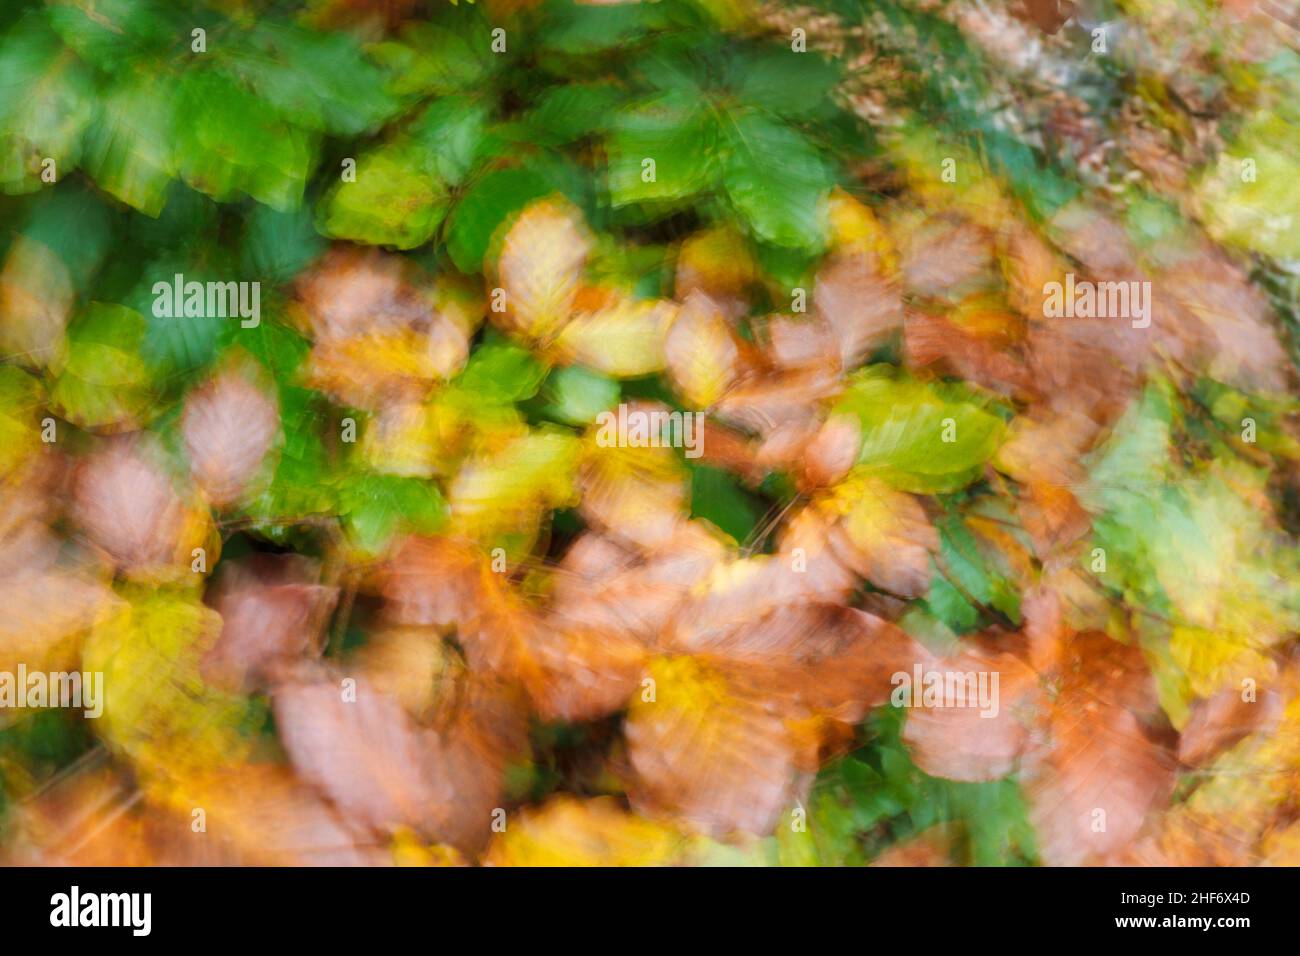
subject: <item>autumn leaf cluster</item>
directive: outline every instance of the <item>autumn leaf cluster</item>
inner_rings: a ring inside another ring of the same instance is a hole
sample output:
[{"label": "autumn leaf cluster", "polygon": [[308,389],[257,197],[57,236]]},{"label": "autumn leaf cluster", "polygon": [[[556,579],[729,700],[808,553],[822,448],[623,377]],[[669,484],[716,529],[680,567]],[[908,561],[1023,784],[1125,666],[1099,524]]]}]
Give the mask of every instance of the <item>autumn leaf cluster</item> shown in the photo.
[{"label": "autumn leaf cluster", "polygon": [[[833,0],[800,6],[733,0],[435,3],[52,0],[6,6],[0,28],[0,669],[103,674],[103,716],[62,708],[0,710],[0,853],[8,862],[142,864],[1240,864],[1300,862],[1300,603],[1296,169],[1300,69],[1293,27],[1249,3],[1102,2],[1048,34],[1026,4]],[[1044,293],[1065,278],[1148,287],[1151,318],[1048,316]],[[899,674],[996,674],[997,708],[898,706]],[[260,315],[158,310],[157,283],[258,283]],[[603,423],[622,412],[700,417],[699,454],[609,436]]]}]

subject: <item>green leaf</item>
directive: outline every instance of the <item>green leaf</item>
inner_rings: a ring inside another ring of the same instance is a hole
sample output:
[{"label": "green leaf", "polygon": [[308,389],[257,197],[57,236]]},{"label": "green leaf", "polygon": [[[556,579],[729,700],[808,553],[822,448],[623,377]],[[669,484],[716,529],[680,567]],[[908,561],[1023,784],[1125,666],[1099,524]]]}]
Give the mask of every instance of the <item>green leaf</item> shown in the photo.
[{"label": "green leaf", "polygon": [[82,135],[94,112],[94,92],[92,79],[84,64],[62,45],[37,14],[30,14],[5,36],[0,47],[0,192],[12,194],[34,191],[42,187],[43,160],[54,159],[54,173],[60,180],[75,169],[81,157]]},{"label": "green leaf", "polygon": [[279,397],[284,440],[271,486],[248,510],[261,524],[273,523],[283,525],[309,516],[334,513],[337,509],[336,470],[318,432],[319,424],[332,418],[327,404],[318,392],[292,386],[281,386]]},{"label": "green leaf", "polygon": [[994,454],[1002,439],[1005,425],[1000,417],[981,407],[959,390],[892,378],[887,367],[873,366],[855,374],[833,412],[855,415],[862,431],[862,444],[857,463],[874,471],[896,488],[919,493],[955,492],[978,478],[985,462]]},{"label": "green leaf", "polygon": [[314,228],[310,210],[306,207],[285,212],[261,205],[255,205],[250,211],[246,220],[241,262],[244,273],[265,282],[286,282],[303,270],[310,262],[324,251],[326,244]]},{"label": "green leaf", "polygon": [[1142,497],[1159,490],[1170,475],[1174,409],[1166,390],[1152,385],[1143,394],[1140,401],[1131,404],[1114,428],[1106,444],[1088,459],[1089,481],[1078,493],[1080,501],[1092,512],[1101,512],[1124,507],[1136,495]]},{"label": "green leaf", "polygon": [[526,115],[525,119],[533,140],[550,145],[562,145],[589,135],[607,132],[618,120],[618,114],[626,95],[617,85],[606,81],[582,84],[568,84],[551,87],[541,96],[533,110]]},{"label": "green leaf", "polygon": [[840,71],[835,65],[813,54],[793,52],[786,44],[739,58],[734,70],[738,74],[733,86],[737,96],[748,105],[784,116],[799,116],[814,112],[822,104],[841,78]]},{"label": "green leaf", "polygon": [[310,343],[295,331],[278,323],[264,318],[256,327],[244,329],[237,323],[229,323],[223,331],[222,340],[227,346],[234,345],[249,352],[270,371],[277,381],[290,381],[310,350]]},{"label": "green leaf", "polygon": [[287,122],[341,136],[355,136],[379,126],[394,115],[400,104],[384,90],[385,74],[365,58],[355,38],[346,33],[316,33],[295,26],[263,20],[244,35],[232,34],[224,38],[214,51],[219,67],[249,87],[257,97],[278,111]]},{"label": "green leaf", "polygon": [[175,78],[170,76],[146,76],[131,74],[121,78],[103,94],[98,115],[87,131],[84,163],[87,172],[102,190],[153,218],[159,215],[166,199],[169,185],[176,173],[172,142],[176,105]]},{"label": "green leaf", "polygon": [[369,151],[358,158],[355,182],[339,181],[319,206],[317,227],[323,235],[374,245],[392,246],[398,249],[413,249],[430,241],[447,214],[448,196],[446,185],[433,171],[429,150],[415,143],[399,142]]},{"label": "green leaf", "polygon": [[52,404],[64,418],[85,429],[114,429],[129,425],[139,425],[150,410],[152,398],[152,379],[141,352],[145,334],[145,321],[138,313],[122,306],[92,303],[74,324],[69,334],[69,348],[51,392]]},{"label": "green leaf", "polygon": [[182,178],[193,187],[224,203],[241,193],[281,210],[291,210],[301,202],[306,180],[314,161],[315,137],[288,122],[268,104],[216,69],[199,68],[186,72],[180,79],[173,135],[173,157]]},{"label": "green leaf", "polygon": [[80,184],[70,183],[39,198],[23,231],[23,235],[47,247],[57,254],[67,268],[75,286],[82,291],[87,290],[109,254],[113,240],[113,221],[110,211],[93,189],[81,188]]},{"label": "green leaf", "polygon": [[[129,217],[128,228],[132,237],[138,240],[142,253],[153,256],[195,245],[196,238],[215,235],[220,225],[220,204],[177,179],[167,179],[162,180],[167,183],[161,210],[155,217],[137,212]],[[270,208],[250,203],[255,209]]]},{"label": "green leaf", "polygon": [[468,20],[461,23],[410,23],[403,28],[398,39],[372,45],[367,52],[389,73],[388,91],[399,96],[442,95],[479,88],[494,68],[498,57],[491,52],[489,27],[480,20]]},{"label": "green leaf", "polygon": [[747,541],[767,509],[760,499],[741,488],[732,474],[722,469],[696,463],[691,470],[691,515],[709,520],[740,543]]},{"label": "green leaf", "polygon": [[712,158],[715,151],[716,129],[713,119],[697,102],[682,94],[670,93],[642,105],[619,118],[608,141],[608,186],[611,204],[615,207],[652,202],[676,205],[713,186],[716,174]]},{"label": "green leaf", "polygon": [[628,45],[645,36],[654,28],[664,25],[667,19],[659,4],[619,4],[608,6],[574,3],[570,0],[558,0],[547,7],[548,23],[541,36],[541,43],[544,49],[572,55],[600,53],[614,48],[625,49]]},{"label": "green leaf", "polygon": [[[1300,135],[1294,122],[1269,111],[1262,111],[1246,121],[1216,167],[1207,168],[1195,187],[1197,208],[1203,210],[1209,232],[1221,241],[1276,258],[1293,260],[1300,256],[1300,230],[1295,226],[1300,217],[1300,197],[1294,187],[1297,153],[1300,149]],[[1244,156],[1254,160],[1254,176],[1244,182],[1241,160]]]},{"label": "green leaf", "polygon": [[554,369],[546,380],[540,391],[541,413],[552,420],[571,425],[580,426],[593,422],[599,413],[616,405],[619,399],[620,389],[618,382],[580,366],[568,366]]},{"label": "green leaf", "polygon": [[446,519],[446,506],[436,484],[419,479],[380,474],[368,473],[346,482],[341,491],[341,504],[345,518],[345,526],[358,545],[368,553],[378,554],[398,530],[427,534],[439,531]]},{"label": "green leaf", "polygon": [[976,628],[980,620],[979,609],[974,605],[936,568],[933,575],[930,588],[924,599],[925,609],[951,631],[958,635],[966,633]]},{"label": "green leaf", "polygon": [[471,274],[482,271],[484,258],[496,231],[506,219],[532,201],[552,193],[555,189],[546,178],[536,171],[528,168],[509,168],[490,171],[471,186],[452,213],[447,230],[447,248],[453,262],[461,272]]},{"label": "green leaf", "polygon": [[161,55],[182,37],[188,45],[190,28],[164,3],[147,0],[56,0],[47,7],[50,25],[78,56],[102,70],[112,73],[130,69],[133,61]]},{"label": "green leaf", "polygon": [[487,101],[463,96],[450,96],[439,100],[429,106],[411,126],[408,133],[412,140],[428,148],[432,153],[430,160],[435,171],[444,181],[452,185],[458,185],[472,169],[480,158],[491,106]]},{"label": "green leaf", "polygon": [[907,712],[898,708],[878,709],[867,724],[873,738],[868,746],[821,771],[815,790],[852,811],[852,836],[866,845],[869,858],[938,824],[953,823],[952,861],[959,865],[1000,866],[1032,865],[1037,862],[1036,836],[1028,819],[1027,805],[1019,784],[1012,779],[983,783],[964,783],[931,777],[915,765],[900,739]]},{"label": "green leaf", "polygon": [[528,350],[506,342],[487,342],[474,351],[466,367],[453,383],[458,389],[476,394],[483,401],[500,404],[507,404],[525,400],[536,395],[548,371]]},{"label": "green leaf", "polygon": [[796,247],[811,251],[825,248],[828,229],[828,216],[825,199],[833,181],[817,151],[803,136],[790,128],[754,112],[732,113],[723,133],[723,179],[732,204],[757,238],[779,246]]},{"label": "green leaf", "polygon": [[216,353],[219,340],[228,326],[238,327],[240,318],[207,313],[206,296],[202,315],[172,314],[156,315],[154,307],[158,299],[154,289],[157,282],[173,285],[177,274],[183,275],[183,282],[232,281],[230,258],[219,254],[213,259],[201,254],[197,256],[165,254],[149,263],[138,284],[126,298],[125,303],[144,316],[147,329],[142,353],[152,366],[167,378],[190,373],[208,364]]},{"label": "green leaf", "polygon": [[[991,607],[1005,614],[1015,623],[1019,623],[1019,596],[1013,583],[989,565],[981,553],[975,538],[958,516],[950,515],[938,521],[937,526],[940,533],[942,569],[965,604],[967,597],[986,607]],[[966,620],[965,611],[956,611],[963,626],[959,626],[947,613],[956,610],[953,603],[944,603],[942,611],[927,599],[931,610],[956,632],[960,633],[974,626],[974,622]],[[946,599],[941,593],[937,599],[943,603]]]}]

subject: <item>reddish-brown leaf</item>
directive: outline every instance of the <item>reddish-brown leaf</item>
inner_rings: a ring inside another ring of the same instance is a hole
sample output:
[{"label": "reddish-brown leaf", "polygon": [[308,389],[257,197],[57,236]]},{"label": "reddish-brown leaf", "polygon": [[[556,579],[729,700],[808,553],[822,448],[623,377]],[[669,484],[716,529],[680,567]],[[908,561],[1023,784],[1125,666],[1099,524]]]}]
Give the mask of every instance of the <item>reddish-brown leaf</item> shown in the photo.
[{"label": "reddish-brown leaf", "polygon": [[1184,764],[1195,767],[1204,767],[1212,763],[1218,755],[1253,733],[1271,733],[1278,725],[1281,719],[1284,700],[1270,689],[1262,689],[1254,700],[1245,700],[1240,690],[1228,689],[1195,703],[1179,737],[1178,760]]},{"label": "reddish-brown leaf", "polygon": [[324,644],[324,630],[337,600],[337,588],[320,585],[315,563],[299,556],[257,555],[242,563],[223,563],[221,576],[206,596],[207,603],[222,616],[221,636],[203,661],[205,677],[226,687],[245,691],[265,679],[268,669],[278,663],[319,654]]},{"label": "reddish-brown leaf", "polygon": [[280,429],[279,413],[273,393],[262,384],[254,382],[251,370],[228,365],[207,383],[191,393],[187,400],[181,422],[181,430],[194,479],[214,505],[223,506],[234,503],[242,497],[271,448]]},{"label": "reddish-brown leaf", "polygon": [[[921,660],[922,683],[918,685],[913,672],[905,672],[912,692],[903,739],[917,765],[933,776],[972,782],[997,780],[1016,770],[1033,737],[1033,723],[1046,703],[1037,674],[1017,657],[989,645],[970,645],[953,658]],[[929,674],[943,680],[943,688],[933,702],[924,695]],[[985,708],[979,694],[986,690],[992,706]]]},{"label": "reddish-brown leaf", "polygon": [[109,440],[79,463],[72,502],[72,515],[94,543],[106,551],[127,574],[178,574],[190,571],[192,548],[202,545],[210,526],[207,511],[187,502],[177,490],[155,447],[143,439],[124,437]]}]

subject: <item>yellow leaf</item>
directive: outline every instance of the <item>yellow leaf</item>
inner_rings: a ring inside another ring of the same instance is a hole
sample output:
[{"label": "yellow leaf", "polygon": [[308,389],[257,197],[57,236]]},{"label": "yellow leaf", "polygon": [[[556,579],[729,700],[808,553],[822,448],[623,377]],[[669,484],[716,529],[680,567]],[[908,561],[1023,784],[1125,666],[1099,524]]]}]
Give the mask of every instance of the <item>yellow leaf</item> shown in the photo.
[{"label": "yellow leaf", "polygon": [[526,207],[506,233],[495,271],[505,296],[505,311],[492,308],[489,318],[506,330],[532,340],[546,340],[560,330],[570,317],[591,246],[591,242],[579,211],[563,199],[543,199]]},{"label": "yellow leaf", "polygon": [[634,300],[621,297],[611,306],[575,317],[560,333],[557,346],[560,361],[565,364],[580,363],[598,371],[620,378],[641,376],[660,371],[665,367],[664,341],[677,313],[676,304],[666,300]]},{"label": "yellow leaf", "polygon": [[1258,684],[1270,679],[1276,674],[1276,665],[1272,659],[1257,649],[1235,638],[1199,628],[1187,626],[1173,628],[1170,640],[1170,651],[1173,658],[1186,674],[1193,694],[1199,697],[1206,697],[1230,685],[1239,686],[1242,679],[1251,678]]},{"label": "yellow leaf", "polygon": [[93,727],[112,749],[126,755],[141,769],[167,778],[183,773],[186,768],[213,767],[238,759],[252,744],[239,728],[251,715],[247,700],[211,688],[200,675],[200,660],[221,634],[221,616],[201,603],[196,595],[157,590],[131,590],[127,602],[93,628],[84,645],[82,669],[102,673],[106,692],[103,715]]},{"label": "yellow leaf", "polygon": [[519,867],[576,866],[642,866],[671,865],[682,848],[683,837],[670,827],[629,813],[621,808],[615,799],[607,797],[584,800],[565,795],[553,798],[541,807],[523,810],[519,820],[509,822],[505,831],[495,839],[485,858],[486,865]]},{"label": "yellow leaf", "polygon": [[709,297],[702,293],[692,292],[687,297],[666,335],[664,350],[669,375],[678,392],[690,407],[706,408],[720,398],[738,374],[739,350],[731,335],[729,327],[720,309]]}]

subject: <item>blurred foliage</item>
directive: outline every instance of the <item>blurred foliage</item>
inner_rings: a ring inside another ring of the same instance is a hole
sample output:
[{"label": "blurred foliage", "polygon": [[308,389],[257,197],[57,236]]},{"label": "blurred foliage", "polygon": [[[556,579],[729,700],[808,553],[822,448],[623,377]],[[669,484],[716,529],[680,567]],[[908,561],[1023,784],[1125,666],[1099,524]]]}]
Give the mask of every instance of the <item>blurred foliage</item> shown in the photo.
[{"label": "blurred foliage", "polygon": [[[269,839],[283,821],[253,812],[228,781],[249,775],[247,799],[315,823],[337,862],[861,865],[880,863],[1297,862],[1288,811],[1300,797],[1295,637],[1300,629],[1300,407],[1296,399],[1300,59],[1281,22],[1247,4],[1098,1],[1050,36],[1017,4],[891,0],[397,3],[257,0],[18,0],[0,13],[0,593],[17,608],[0,628],[0,660],[104,672],[111,696],[99,722],[54,709],[0,720],[0,831],[17,859],[82,847],[50,789],[91,802],[103,758],[145,798],[130,813],[167,821],[197,793],[240,822],[215,862],[304,862],[315,853]],[[965,657],[997,660],[1011,726],[935,727],[886,704],[892,671]],[[1152,282],[1153,326],[1046,321],[1040,294],[1066,273]],[[620,407],[700,421],[703,458],[673,448],[610,448],[599,428]],[[177,848],[149,825],[98,830],[108,858],[174,862]],[[211,289],[256,282],[257,316],[215,306]],[[345,718],[329,708],[352,674],[377,691]],[[1246,680],[1276,702],[1246,716],[1222,705]],[[174,278],[210,289],[174,315],[158,305]],[[1120,823],[1094,843],[1078,822],[1101,805]],[[1217,814],[1232,814],[1234,841],[1197,841]],[[1228,792],[1216,773],[1261,782]]]}]

